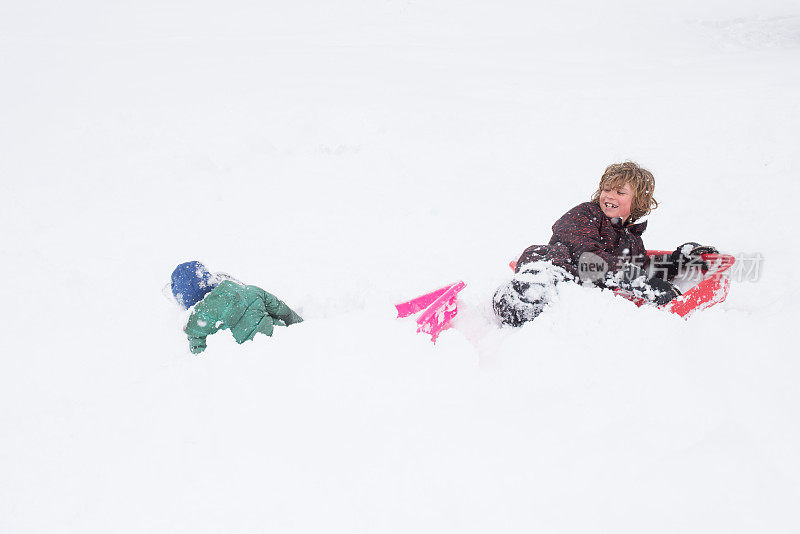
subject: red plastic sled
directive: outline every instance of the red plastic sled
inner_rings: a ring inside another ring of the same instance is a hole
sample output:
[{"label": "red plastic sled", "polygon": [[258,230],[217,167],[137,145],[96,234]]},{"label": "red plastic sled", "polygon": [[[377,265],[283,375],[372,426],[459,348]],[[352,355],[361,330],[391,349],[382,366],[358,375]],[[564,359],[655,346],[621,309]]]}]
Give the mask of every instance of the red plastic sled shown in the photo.
[{"label": "red plastic sled", "polygon": [[[725,254],[703,254],[702,258],[710,268],[698,283],[673,300],[660,308],[688,319],[693,313],[710,307],[724,301],[727,297],[730,286],[729,270],[735,262],[735,257]],[[615,295],[631,301],[638,306],[642,306],[647,301],[626,291],[620,289],[614,291]],[[671,254],[671,251],[647,250],[648,256]],[[516,261],[512,261],[510,265],[513,271],[516,266]]]},{"label": "red plastic sled", "polygon": [[442,331],[449,327],[450,322],[457,315],[457,295],[466,285],[462,280],[416,298],[396,305],[399,319],[424,310],[417,319],[417,332],[429,333],[434,344]]}]

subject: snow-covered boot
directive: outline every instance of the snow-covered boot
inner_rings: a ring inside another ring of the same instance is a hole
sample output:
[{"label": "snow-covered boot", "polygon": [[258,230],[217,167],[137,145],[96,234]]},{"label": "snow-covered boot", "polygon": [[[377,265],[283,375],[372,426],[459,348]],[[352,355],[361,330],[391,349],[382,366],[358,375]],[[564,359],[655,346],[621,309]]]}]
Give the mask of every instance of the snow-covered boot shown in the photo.
[{"label": "snow-covered boot", "polygon": [[507,283],[500,287],[495,293],[493,299],[493,309],[503,323],[513,326],[519,326],[534,319],[542,312],[544,308],[557,294],[557,284],[566,280],[571,280],[572,276],[563,269],[543,260],[528,264]]}]

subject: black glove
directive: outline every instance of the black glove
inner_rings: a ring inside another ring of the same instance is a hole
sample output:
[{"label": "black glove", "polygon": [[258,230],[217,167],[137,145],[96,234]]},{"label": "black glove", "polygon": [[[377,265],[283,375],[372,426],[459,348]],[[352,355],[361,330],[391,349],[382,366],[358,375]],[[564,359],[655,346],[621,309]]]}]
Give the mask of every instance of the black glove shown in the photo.
[{"label": "black glove", "polygon": [[627,262],[619,271],[617,275],[615,275],[609,271],[613,278],[617,280],[619,286],[623,289],[629,290],[636,286],[641,285],[646,279],[647,275],[644,270],[636,265]]},{"label": "black glove", "polygon": [[642,269],[632,264],[628,264],[615,275],[611,275],[612,284],[631,292],[636,296],[644,299],[659,306],[663,306],[675,298],[682,294],[673,284],[655,277],[647,279],[646,274]]},{"label": "black glove", "polygon": [[708,266],[702,258],[702,254],[719,254],[718,250],[712,246],[704,246],[694,242],[687,242],[680,246],[673,252],[670,255],[667,261],[668,266],[667,273],[669,279],[673,278],[682,268],[698,267],[704,272],[708,271]]},{"label": "black glove", "polygon": [[645,296],[646,300],[652,302],[658,306],[663,306],[675,298],[681,295],[681,292],[672,284],[658,278],[651,278],[645,283],[656,294]]}]

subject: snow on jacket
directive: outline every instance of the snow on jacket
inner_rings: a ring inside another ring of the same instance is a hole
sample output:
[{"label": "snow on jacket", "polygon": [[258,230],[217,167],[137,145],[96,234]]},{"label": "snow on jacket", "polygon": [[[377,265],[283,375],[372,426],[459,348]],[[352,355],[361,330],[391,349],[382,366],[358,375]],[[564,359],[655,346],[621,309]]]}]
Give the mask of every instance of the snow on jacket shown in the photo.
[{"label": "snow on jacket", "polygon": [[184,329],[189,340],[191,353],[200,354],[206,347],[206,337],[215,333],[221,329],[229,329],[238,344],[252,339],[258,332],[268,336],[272,335],[274,325],[279,324],[289,325],[302,322],[302,318],[276,297],[258,287],[250,285],[243,285],[227,280],[222,282],[208,294],[195,307]]},{"label": "snow on jacket", "polygon": [[548,245],[534,245],[527,248],[518,259],[516,273],[527,263],[540,260],[549,261],[576,276],[578,275],[578,262],[582,254],[589,252],[594,253],[605,261],[610,272],[614,272],[621,268],[626,259],[645,269],[650,262],[641,237],[647,226],[647,222],[623,224],[619,218],[609,218],[603,212],[599,204],[592,202],[586,202],[575,207],[562,216],[552,227],[553,233]]}]

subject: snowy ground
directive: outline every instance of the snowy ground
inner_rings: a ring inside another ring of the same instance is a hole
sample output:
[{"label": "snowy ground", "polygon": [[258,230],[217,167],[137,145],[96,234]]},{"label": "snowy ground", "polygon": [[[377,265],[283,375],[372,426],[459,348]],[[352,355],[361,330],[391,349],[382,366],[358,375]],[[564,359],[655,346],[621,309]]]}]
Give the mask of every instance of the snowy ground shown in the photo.
[{"label": "snowy ground", "polygon": [[[795,2],[680,2],[653,8],[639,2],[569,2],[556,7],[520,2],[347,2],[139,2],[133,7],[99,1],[0,3],[0,263],[3,273],[0,359],[0,532],[797,532],[800,494],[800,367],[796,355],[796,209],[800,191],[800,11]],[[497,328],[487,307],[492,290],[511,274],[506,264],[529,244],[547,241],[553,220],[590,196],[606,164],[631,158],[654,171],[660,205],[644,238],[649,248],[671,248],[687,240],[711,243],[729,253],[763,253],[761,280],[734,284],[727,302],[687,321],[598,292],[569,287],[538,321],[518,330]],[[300,310],[307,322],[239,347],[226,332],[210,338],[208,352],[193,358],[181,333],[184,315],[160,294],[175,264],[192,258],[265,288]],[[434,346],[407,320],[395,320],[393,304],[461,278],[466,282],[458,323]]]}]

